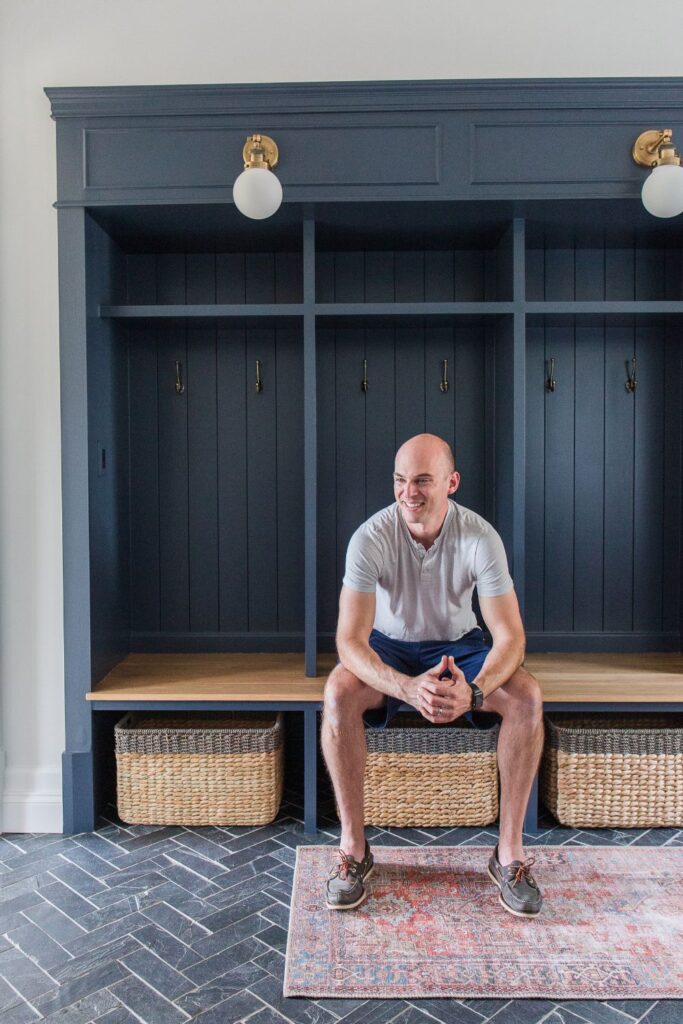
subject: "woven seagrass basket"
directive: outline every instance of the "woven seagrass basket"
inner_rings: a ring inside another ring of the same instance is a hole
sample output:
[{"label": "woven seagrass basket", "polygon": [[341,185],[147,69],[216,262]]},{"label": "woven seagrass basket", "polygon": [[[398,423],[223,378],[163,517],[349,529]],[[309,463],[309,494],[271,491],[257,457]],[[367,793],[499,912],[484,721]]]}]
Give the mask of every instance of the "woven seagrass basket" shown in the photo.
[{"label": "woven seagrass basket", "polygon": [[281,714],[227,711],[163,715],[159,713],[128,713],[115,727],[118,814],[124,822],[140,824],[228,825],[268,824],[276,817],[281,802],[283,785],[283,726]]},{"label": "woven seagrass basket", "polygon": [[475,825],[492,823],[498,816],[498,779],[496,750],[499,728],[498,722],[491,729],[479,730],[461,718],[451,725],[433,726],[422,717],[402,713],[394,718],[385,730],[366,729],[368,751],[364,786],[365,824],[400,827]]},{"label": "woven seagrass basket", "polygon": [[561,823],[575,827],[634,827],[683,826],[683,714],[578,715],[557,713],[546,717],[546,735],[540,782],[542,801]]}]

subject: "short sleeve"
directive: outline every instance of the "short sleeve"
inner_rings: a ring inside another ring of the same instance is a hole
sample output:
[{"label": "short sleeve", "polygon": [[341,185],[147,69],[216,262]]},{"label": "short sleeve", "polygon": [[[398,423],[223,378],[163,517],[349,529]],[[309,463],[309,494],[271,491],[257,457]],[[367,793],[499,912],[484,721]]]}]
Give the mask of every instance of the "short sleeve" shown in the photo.
[{"label": "short sleeve", "polygon": [[509,572],[506,554],[503,542],[500,536],[494,528],[489,526],[488,530],[482,534],[477,543],[474,560],[475,584],[479,596],[488,597],[500,596],[513,589],[514,585],[512,578]]},{"label": "short sleeve", "polygon": [[382,568],[382,553],[380,544],[375,536],[363,525],[355,531],[349,542],[346,557],[345,574],[343,580],[344,585],[355,591],[374,593]]}]

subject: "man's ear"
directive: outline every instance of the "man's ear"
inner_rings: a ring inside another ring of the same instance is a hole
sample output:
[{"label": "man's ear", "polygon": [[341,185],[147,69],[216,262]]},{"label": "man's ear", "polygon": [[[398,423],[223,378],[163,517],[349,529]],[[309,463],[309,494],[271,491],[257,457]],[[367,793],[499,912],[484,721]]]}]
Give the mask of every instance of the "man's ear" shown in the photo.
[{"label": "man's ear", "polygon": [[448,493],[451,494],[455,492],[458,489],[460,481],[460,475],[456,470],[450,475],[449,482]]}]

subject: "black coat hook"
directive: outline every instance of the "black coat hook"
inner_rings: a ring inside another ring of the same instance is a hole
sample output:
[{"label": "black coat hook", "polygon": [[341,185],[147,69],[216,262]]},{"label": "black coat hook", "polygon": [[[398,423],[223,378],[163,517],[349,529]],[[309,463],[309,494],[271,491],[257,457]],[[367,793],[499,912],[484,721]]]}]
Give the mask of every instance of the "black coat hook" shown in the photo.
[{"label": "black coat hook", "polygon": [[257,393],[263,391],[263,384],[261,376],[261,361],[257,359],[256,362],[256,376],[255,389]]},{"label": "black coat hook", "polygon": [[554,392],[556,388],[556,381],[554,375],[554,366],[555,362],[554,358],[550,358],[550,367],[549,374],[546,379],[545,386],[547,391]]},{"label": "black coat hook", "polygon": [[176,375],[175,386],[175,390],[177,394],[181,394],[184,392],[185,388],[182,378],[182,363],[179,361],[175,361],[175,369]]},{"label": "black coat hook", "polygon": [[442,362],[442,375],[440,383],[440,390],[444,393],[448,392],[449,388],[448,371],[448,360],[444,359]]},{"label": "black coat hook", "polygon": [[368,388],[367,367],[367,359],[363,359],[363,379],[361,383],[361,388],[363,392],[367,392]]},{"label": "black coat hook", "polygon": [[636,373],[636,356],[634,355],[631,361],[631,368],[629,369],[628,361],[626,362],[627,374],[627,381],[625,385],[626,390],[630,392],[634,392],[637,386]]}]

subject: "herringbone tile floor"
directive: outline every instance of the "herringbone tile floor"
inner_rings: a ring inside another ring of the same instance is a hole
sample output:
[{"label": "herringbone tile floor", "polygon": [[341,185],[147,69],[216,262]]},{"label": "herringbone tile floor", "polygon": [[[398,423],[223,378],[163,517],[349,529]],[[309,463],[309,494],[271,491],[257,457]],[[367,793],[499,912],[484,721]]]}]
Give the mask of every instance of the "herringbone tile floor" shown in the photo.
[{"label": "herringbone tile floor", "polygon": [[[317,836],[303,836],[301,794],[290,790],[275,824],[258,828],[196,828],[123,825],[110,807],[96,831],[72,836],[13,834],[0,835],[0,1022],[18,1024],[42,1019],[69,1024],[134,1024],[181,1024],[186,1021],[220,1024],[249,1020],[249,1024],[334,1024],[341,1019],[346,1024],[484,1024],[586,1024],[682,1024],[683,1002],[556,1002],[540,1000],[311,1000],[282,998],[282,981],[295,848],[302,843],[330,844],[332,865],[339,832],[334,818],[323,815]],[[527,839],[527,844],[588,844],[683,845],[683,831],[671,829],[579,831],[558,827],[546,816],[542,834]],[[495,844],[496,829],[368,830],[373,845]]]}]

